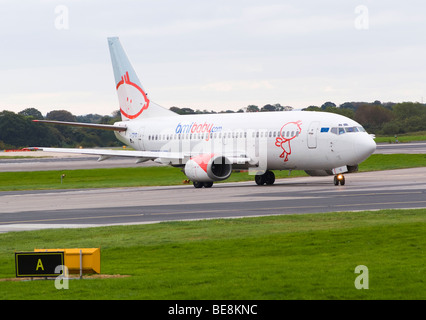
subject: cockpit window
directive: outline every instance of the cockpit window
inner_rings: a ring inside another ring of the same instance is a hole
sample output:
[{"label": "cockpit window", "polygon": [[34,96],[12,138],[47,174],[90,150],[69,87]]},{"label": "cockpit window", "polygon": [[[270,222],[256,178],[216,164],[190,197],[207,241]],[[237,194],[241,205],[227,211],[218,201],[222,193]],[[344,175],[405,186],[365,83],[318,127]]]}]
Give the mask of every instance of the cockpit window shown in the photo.
[{"label": "cockpit window", "polygon": [[366,132],[364,128],[361,126],[354,126],[352,127],[346,126],[342,127],[335,127],[331,128],[330,132],[334,134],[339,135],[346,133],[347,133]]},{"label": "cockpit window", "polygon": [[356,132],[358,132],[358,129],[355,127],[345,127],[345,131],[349,133]]}]

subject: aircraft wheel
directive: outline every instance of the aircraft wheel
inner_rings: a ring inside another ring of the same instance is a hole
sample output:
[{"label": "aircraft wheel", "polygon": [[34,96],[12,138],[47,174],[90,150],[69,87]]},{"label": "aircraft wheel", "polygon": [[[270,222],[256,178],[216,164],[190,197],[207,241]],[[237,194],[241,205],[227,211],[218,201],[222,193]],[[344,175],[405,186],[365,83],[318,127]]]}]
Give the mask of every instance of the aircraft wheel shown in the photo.
[{"label": "aircraft wheel", "polygon": [[193,184],[195,188],[202,188],[203,186],[203,182],[200,182],[194,181]]},{"label": "aircraft wheel", "polygon": [[274,184],[275,180],[275,174],[271,171],[266,171],[264,175],[265,177],[265,181],[266,185],[270,185]]},{"label": "aircraft wheel", "polygon": [[257,185],[261,185],[265,184],[266,180],[265,182],[266,178],[265,180],[265,175],[255,175],[255,181]]},{"label": "aircraft wheel", "polygon": [[338,182],[337,176],[334,176],[334,185],[337,186],[339,185],[339,180]]},{"label": "aircraft wheel", "polygon": [[334,185],[337,186],[339,185],[339,182],[341,186],[345,185],[345,177],[341,174],[337,175],[335,175],[334,178]]},{"label": "aircraft wheel", "polygon": [[207,188],[211,188],[213,186],[213,182],[204,182],[204,187]]}]

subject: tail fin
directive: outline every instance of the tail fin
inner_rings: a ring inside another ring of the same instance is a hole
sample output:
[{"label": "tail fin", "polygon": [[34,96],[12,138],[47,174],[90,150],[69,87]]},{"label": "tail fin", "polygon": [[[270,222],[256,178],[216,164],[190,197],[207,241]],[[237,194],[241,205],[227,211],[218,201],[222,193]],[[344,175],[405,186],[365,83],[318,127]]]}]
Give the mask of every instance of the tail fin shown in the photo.
[{"label": "tail fin", "polygon": [[146,92],[143,88],[120,42],[118,37],[110,37],[108,41],[115,80],[122,120],[131,120],[135,119],[153,117],[172,116],[177,114],[158,105],[150,101]]}]

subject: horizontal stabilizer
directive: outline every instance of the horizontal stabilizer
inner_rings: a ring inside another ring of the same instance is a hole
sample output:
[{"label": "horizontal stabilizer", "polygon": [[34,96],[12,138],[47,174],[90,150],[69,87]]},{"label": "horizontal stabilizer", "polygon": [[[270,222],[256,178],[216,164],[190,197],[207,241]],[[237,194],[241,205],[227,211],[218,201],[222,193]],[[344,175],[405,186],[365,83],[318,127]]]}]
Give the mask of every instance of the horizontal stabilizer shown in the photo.
[{"label": "horizontal stabilizer", "polygon": [[52,120],[33,120],[33,122],[47,123],[54,124],[71,126],[84,127],[98,129],[106,130],[119,131],[126,131],[128,127],[112,125],[104,124],[84,123],[74,122],[54,121]]}]

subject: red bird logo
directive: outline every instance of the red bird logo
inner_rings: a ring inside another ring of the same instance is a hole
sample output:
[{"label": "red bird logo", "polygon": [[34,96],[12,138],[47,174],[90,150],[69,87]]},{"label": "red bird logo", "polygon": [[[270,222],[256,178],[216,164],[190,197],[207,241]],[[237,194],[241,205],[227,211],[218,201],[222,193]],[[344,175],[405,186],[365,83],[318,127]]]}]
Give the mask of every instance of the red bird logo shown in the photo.
[{"label": "red bird logo", "polygon": [[284,162],[288,162],[288,157],[291,153],[291,148],[290,141],[299,136],[299,135],[301,131],[301,126],[302,122],[299,120],[300,121],[286,123],[281,129],[280,132],[280,137],[277,137],[276,140],[275,144],[278,148],[279,147],[283,149],[282,155],[281,153],[280,158],[284,158]]}]

